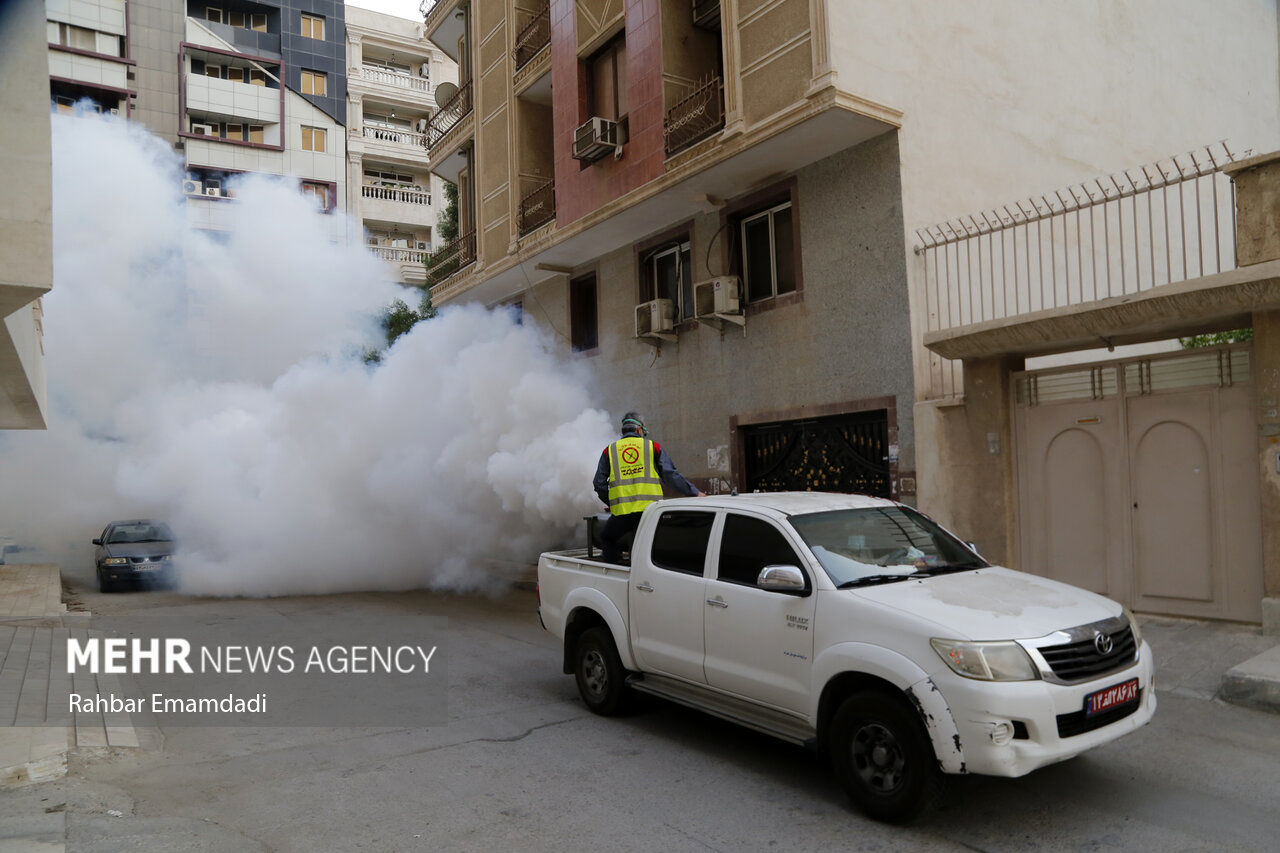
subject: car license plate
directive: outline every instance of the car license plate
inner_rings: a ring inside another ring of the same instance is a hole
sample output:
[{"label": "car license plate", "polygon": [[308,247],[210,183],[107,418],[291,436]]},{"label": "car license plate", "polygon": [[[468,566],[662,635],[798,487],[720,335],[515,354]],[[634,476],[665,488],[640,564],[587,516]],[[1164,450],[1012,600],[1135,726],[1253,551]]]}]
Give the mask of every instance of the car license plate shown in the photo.
[{"label": "car license plate", "polygon": [[1085,699],[1085,706],[1086,716],[1092,716],[1107,710],[1136,700],[1138,696],[1138,679],[1134,678],[1127,681],[1090,694]]},{"label": "car license plate", "polygon": [[158,571],[162,568],[162,564],[158,563],[145,563],[141,564],[136,564],[136,571],[147,572]]}]

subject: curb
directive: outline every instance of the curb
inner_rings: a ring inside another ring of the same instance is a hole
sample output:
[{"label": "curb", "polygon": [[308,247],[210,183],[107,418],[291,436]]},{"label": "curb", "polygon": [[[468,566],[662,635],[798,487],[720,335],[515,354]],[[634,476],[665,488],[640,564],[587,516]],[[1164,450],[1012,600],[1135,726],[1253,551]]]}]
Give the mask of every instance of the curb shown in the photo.
[{"label": "curb", "polygon": [[1236,705],[1272,712],[1280,713],[1280,646],[1276,646],[1230,669],[1224,676],[1220,693],[1221,698]]}]

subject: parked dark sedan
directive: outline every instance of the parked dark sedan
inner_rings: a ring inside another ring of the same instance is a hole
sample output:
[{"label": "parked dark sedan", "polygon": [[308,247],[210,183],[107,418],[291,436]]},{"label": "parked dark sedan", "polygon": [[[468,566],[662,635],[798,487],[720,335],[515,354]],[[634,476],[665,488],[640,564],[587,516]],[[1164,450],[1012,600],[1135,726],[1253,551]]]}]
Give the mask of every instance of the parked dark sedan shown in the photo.
[{"label": "parked dark sedan", "polygon": [[125,582],[164,585],[172,585],[174,580],[173,555],[175,544],[172,533],[166,524],[146,519],[111,522],[103,531],[101,537],[94,539],[96,572],[100,590],[107,593]]}]

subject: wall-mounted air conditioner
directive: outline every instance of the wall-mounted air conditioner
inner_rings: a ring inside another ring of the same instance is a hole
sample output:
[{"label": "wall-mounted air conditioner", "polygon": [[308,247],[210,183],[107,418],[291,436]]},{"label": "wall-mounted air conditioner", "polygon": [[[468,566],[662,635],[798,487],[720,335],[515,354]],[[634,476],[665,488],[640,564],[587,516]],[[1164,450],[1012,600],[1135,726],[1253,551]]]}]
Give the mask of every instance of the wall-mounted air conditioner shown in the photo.
[{"label": "wall-mounted air conditioner", "polygon": [[618,122],[594,116],[578,128],[575,132],[573,148],[573,158],[590,163],[612,152],[619,157],[623,149],[618,140]]},{"label": "wall-mounted air conditioner", "polygon": [[192,134],[207,136],[218,136],[217,128],[214,125],[201,123],[193,123],[191,127]]},{"label": "wall-mounted air conditioner", "polygon": [[110,115],[117,116],[120,114],[119,108],[111,108],[109,111]]},{"label": "wall-mounted air conditioner", "polygon": [[419,74],[421,77],[428,78],[430,77],[430,63],[422,63],[419,69]]},{"label": "wall-mounted air conditioner", "polygon": [[654,338],[661,340],[674,340],[675,309],[673,301],[669,299],[656,299],[637,306],[635,310],[635,331],[637,339]]},{"label": "wall-mounted air conditioner", "polygon": [[202,188],[200,180],[183,180],[183,192],[187,195],[197,195],[202,194]]},{"label": "wall-mounted air conditioner", "polygon": [[428,125],[428,118],[419,118],[416,123],[416,129],[418,133],[425,133],[427,129]]},{"label": "wall-mounted air conditioner", "polygon": [[694,317],[700,321],[718,325],[718,321],[725,321],[745,326],[745,317],[742,310],[741,280],[736,276],[721,276],[694,284]]},{"label": "wall-mounted air conditioner", "polygon": [[212,197],[223,197],[223,192],[221,188],[212,186],[205,189],[205,195]]},{"label": "wall-mounted air conditioner", "polygon": [[415,248],[418,250],[429,250],[429,243],[425,241],[415,241]]}]

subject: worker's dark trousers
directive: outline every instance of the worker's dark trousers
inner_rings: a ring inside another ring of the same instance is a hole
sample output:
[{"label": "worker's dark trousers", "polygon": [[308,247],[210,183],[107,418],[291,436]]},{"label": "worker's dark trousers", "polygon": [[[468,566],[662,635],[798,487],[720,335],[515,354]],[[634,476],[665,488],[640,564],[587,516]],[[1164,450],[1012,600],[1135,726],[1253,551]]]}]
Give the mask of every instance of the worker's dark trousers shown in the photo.
[{"label": "worker's dark trousers", "polygon": [[609,563],[620,564],[622,551],[621,540],[629,534],[635,534],[643,512],[635,512],[622,515],[611,515],[601,531],[600,537],[602,545],[602,560]]}]

